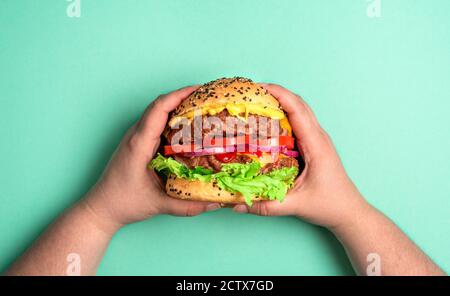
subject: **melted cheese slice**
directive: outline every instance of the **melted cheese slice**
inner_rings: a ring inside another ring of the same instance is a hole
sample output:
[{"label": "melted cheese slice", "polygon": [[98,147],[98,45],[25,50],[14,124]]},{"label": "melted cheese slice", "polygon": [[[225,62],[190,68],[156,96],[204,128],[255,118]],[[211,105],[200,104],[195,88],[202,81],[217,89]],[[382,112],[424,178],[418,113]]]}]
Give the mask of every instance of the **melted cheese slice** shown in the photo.
[{"label": "melted cheese slice", "polygon": [[261,153],[263,154],[259,157],[255,155],[247,154],[243,154],[251,158],[252,160],[257,161],[261,164],[261,167],[263,167],[267,164],[276,162],[278,159],[286,157],[285,155],[281,154],[274,154],[276,155],[275,158],[269,153]]},{"label": "melted cheese slice", "polygon": [[288,117],[284,117],[284,118],[280,120],[280,124],[281,128],[287,130],[289,136],[292,136],[292,128],[287,118]]}]

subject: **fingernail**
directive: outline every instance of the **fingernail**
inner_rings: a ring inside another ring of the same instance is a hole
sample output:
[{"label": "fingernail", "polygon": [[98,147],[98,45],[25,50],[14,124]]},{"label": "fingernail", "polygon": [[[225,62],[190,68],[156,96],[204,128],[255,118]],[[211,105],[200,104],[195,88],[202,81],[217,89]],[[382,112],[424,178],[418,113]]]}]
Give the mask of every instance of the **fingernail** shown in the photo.
[{"label": "fingernail", "polygon": [[248,213],[248,207],[245,205],[236,205],[233,210],[234,212],[239,213]]},{"label": "fingernail", "polygon": [[221,207],[219,203],[211,203],[213,204],[208,204],[206,207],[206,211],[213,211],[219,209]]}]

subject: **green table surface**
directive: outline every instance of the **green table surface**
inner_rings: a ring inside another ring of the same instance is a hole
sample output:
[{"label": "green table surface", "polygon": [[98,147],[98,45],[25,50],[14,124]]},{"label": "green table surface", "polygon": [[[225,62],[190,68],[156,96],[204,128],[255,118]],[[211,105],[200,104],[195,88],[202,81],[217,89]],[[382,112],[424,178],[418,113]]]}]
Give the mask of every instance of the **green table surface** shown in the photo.
[{"label": "green table surface", "polygon": [[[368,17],[366,10],[370,3],[365,0],[256,1],[145,1],[81,0],[81,18],[71,18],[66,15],[67,0],[1,0],[0,8],[0,271],[4,270],[45,228],[60,212],[80,198],[97,179],[124,132],[157,95],[185,85],[205,82],[223,76],[246,76],[255,80],[279,83],[303,95],[333,139],[349,174],[367,199],[391,218],[447,272],[450,267],[450,0],[381,0],[381,18]],[[97,274],[104,275],[348,275],[354,273],[341,245],[327,230],[290,217],[268,218],[236,214],[226,209],[193,218],[161,216],[123,228],[113,239]]]}]

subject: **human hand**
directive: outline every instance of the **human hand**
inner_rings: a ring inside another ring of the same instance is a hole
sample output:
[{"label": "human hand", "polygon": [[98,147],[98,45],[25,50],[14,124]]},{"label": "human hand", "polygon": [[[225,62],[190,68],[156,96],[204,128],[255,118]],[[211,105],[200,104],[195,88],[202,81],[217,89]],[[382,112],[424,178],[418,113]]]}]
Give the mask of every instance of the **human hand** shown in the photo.
[{"label": "human hand", "polygon": [[180,104],[182,100],[192,93],[198,87],[190,86],[159,97],[150,104],[139,121],[129,129],[109,163],[100,180],[89,193],[82,203],[103,221],[118,226],[142,220],[158,214],[168,214],[180,216],[193,216],[206,211],[220,208],[220,204],[179,200],[168,197],[165,192],[161,179],[153,170],[148,170],[147,166],[157,151],[160,143],[160,137],[168,119],[168,114]]},{"label": "human hand", "polygon": [[303,172],[297,179],[282,203],[275,201],[263,201],[255,203],[251,208],[245,205],[238,205],[234,207],[235,212],[256,214],[266,216],[278,216],[293,215],[306,220],[311,223],[333,228],[345,223],[364,211],[369,207],[347,175],[329,136],[322,128],[311,110],[301,97],[278,85],[270,84],[262,84],[274,97],[278,99],[281,105],[286,112],[296,137],[297,144],[305,162],[305,168]]}]

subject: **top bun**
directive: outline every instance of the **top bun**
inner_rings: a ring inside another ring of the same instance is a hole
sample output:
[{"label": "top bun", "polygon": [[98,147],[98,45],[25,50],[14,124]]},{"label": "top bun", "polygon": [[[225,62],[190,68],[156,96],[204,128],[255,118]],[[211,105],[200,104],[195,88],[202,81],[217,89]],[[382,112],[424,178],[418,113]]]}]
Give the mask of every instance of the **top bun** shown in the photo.
[{"label": "top bun", "polygon": [[278,101],[261,86],[246,78],[238,77],[233,78],[221,78],[207,83],[200,87],[188,97],[182,101],[180,105],[172,112],[172,117],[178,117],[195,110],[199,108],[206,108],[209,106],[215,106],[226,105],[227,103],[253,105],[261,105],[271,109],[277,110],[282,112],[282,109]]}]

